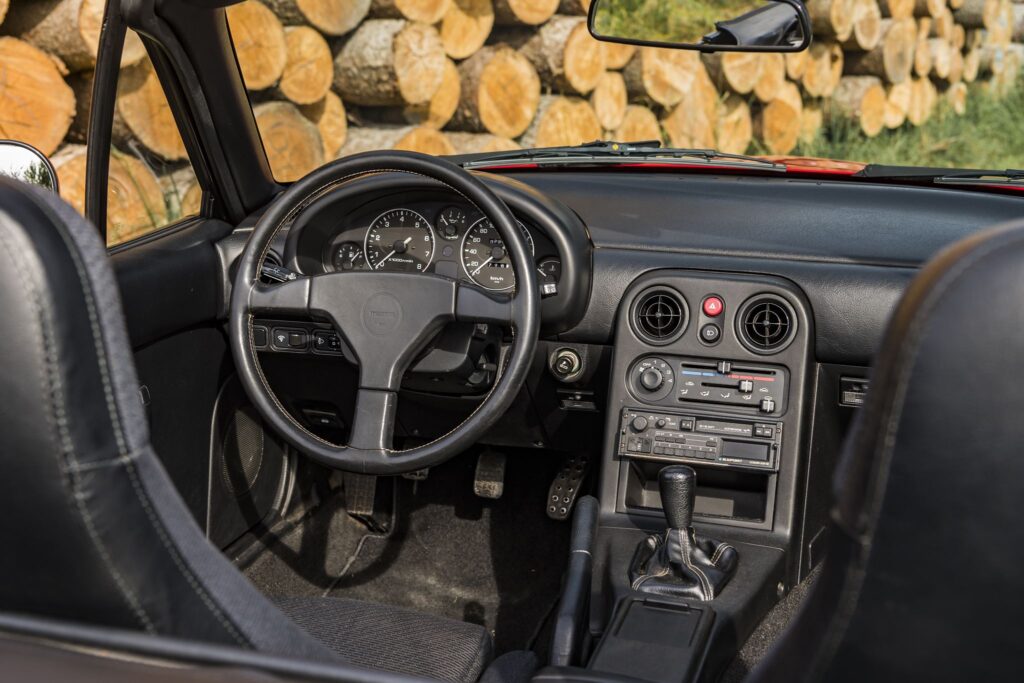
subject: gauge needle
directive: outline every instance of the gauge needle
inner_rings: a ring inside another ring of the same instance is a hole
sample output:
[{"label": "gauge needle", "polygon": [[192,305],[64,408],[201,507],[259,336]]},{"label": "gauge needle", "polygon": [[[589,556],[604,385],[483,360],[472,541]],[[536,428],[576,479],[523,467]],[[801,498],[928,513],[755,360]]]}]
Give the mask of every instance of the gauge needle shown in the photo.
[{"label": "gauge needle", "polygon": [[[379,269],[387,260],[397,252],[397,248],[395,248],[379,261],[375,268]],[[401,243],[404,245],[408,245],[412,241],[412,237],[408,237]]]},{"label": "gauge needle", "polygon": [[475,276],[477,274],[487,265],[494,260],[493,255],[486,260],[477,268],[471,273],[471,276]]}]

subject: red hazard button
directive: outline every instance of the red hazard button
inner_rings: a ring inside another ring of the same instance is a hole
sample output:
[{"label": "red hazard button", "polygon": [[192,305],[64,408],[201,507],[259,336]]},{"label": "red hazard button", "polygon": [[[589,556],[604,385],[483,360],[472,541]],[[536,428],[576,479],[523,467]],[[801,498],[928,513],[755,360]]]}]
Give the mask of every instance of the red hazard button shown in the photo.
[{"label": "red hazard button", "polygon": [[712,318],[720,315],[724,309],[724,303],[718,296],[710,296],[703,300],[703,311],[705,315]]}]

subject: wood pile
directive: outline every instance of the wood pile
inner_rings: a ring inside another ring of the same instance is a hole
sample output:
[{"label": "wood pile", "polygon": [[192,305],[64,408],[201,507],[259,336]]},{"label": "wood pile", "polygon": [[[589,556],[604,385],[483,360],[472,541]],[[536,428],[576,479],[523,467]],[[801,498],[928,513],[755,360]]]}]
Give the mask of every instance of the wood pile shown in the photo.
[{"label": "wood pile", "polygon": [[[832,122],[842,120],[871,138],[885,130],[925,123],[941,103],[960,114],[970,107],[971,82],[1000,97],[1014,87],[1024,63],[1024,0],[807,0],[816,37],[809,51],[788,55],[738,53],[716,54],[634,47],[594,41],[585,28],[590,0],[249,0],[226,9],[241,73],[253,100],[255,117],[276,178],[289,181],[338,156],[379,148],[411,149],[439,155],[579,143],[601,138],[634,141],[658,139],[675,146],[713,147],[730,152],[788,154]],[[56,156],[66,195],[81,203],[86,122],[104,0],[0,0],[0,131]],[[186,150],[142,43],[133,33],[126,42],[115,117],[117,199],[110,206],[119,230],[129,235],[155,216],[197,206],[198,192],[184,174]],[[159,207],[152,206],[160,191],[173,198]]]}]

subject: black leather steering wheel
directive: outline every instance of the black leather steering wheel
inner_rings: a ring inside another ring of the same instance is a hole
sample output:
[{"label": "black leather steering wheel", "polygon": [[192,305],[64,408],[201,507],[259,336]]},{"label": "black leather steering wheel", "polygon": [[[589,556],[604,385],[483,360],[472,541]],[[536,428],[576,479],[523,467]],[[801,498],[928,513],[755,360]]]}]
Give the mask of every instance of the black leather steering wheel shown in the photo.
[{"label": "black leather steering wheel", "polygon": [[[410,152],[368,152],[329,163],[290,186],[259,220],[240,258],[231,299],[229,324],[231,347],[243,386],[265,420],[297,449],[326,466],[348,471],[376,474],[395,474],[417,470],[443,462],[472,444],[503,415],[517,395],[531,365],[539,331],[540,306],[536,274],[530,253],[507,206],[477,177],[445,160]],[[494,224],[510,255],[517,283],[514,295],[497,296],[479,287],[434,274],[344,271],[308,276],[273,285],[260,282],[261,267],[274,237],[311,203],[342,185],[374,173],[406,172],[438,181],[471,203]],[[332,444],[310,432],[288,412],[274,394],[260,366],[253,340],[253,319],[256,314],[310,317],[330,321],[345,339],[360,364],[359,386],[348,446]],[[403,373],[422,348],[452,320],[502,325],[512,330],[512,345],[504,367],[490,392],[467,419],[451,431],[429,443],[406,450],[393,450],[392,443],[398,392]]]}]

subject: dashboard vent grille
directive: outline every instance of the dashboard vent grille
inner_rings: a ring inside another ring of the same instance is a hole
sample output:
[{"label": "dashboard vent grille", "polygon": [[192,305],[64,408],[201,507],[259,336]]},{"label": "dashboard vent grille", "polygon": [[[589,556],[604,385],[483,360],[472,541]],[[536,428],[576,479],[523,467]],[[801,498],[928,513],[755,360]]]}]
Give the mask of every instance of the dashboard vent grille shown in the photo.
[{"label": "dashboard vent grille", "polygon": [[761,353],[771,353],[782,349],[790,342],[795,331],[795,319],[789,306],[775,297],[761,296],[750,301],[744,305],[738,317],[740,337],[751,350]]},{"label": "dashboard vent grille", "polygon": [[639,296],[633,308],[633,323],[635,331],[643,340],[653,344],[667,344],[681,336],[687,324],[688,312],[684,299],[676,291],[663,287],[658,287],[646,291]]}]

